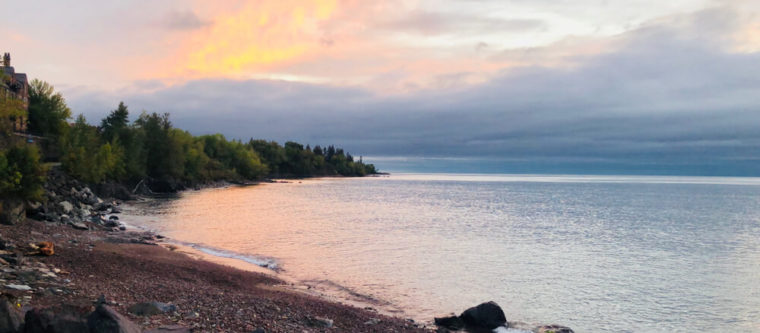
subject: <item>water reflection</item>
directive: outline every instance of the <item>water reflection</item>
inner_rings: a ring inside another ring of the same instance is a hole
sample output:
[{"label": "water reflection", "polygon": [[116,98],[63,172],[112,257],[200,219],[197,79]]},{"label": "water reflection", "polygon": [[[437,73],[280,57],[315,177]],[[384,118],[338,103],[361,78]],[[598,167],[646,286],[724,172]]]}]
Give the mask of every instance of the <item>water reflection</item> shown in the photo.
[{"label": "water reflection", "polygon": [[330,281],[399,306],[415,317],[424,320],[491,299],[501,304],[510,320],[562,323],[582,331],[714,331],[735,330],[756,331],[760,329],[760,240],[760,181],[753,179],[654,177],[570,177],[418,175],[404,175],[380,178],[324,179],[188,192],[151,210],[155,213],[135,221],[179,240],[240,254],[274,257],[286,275],[302,280]]}]

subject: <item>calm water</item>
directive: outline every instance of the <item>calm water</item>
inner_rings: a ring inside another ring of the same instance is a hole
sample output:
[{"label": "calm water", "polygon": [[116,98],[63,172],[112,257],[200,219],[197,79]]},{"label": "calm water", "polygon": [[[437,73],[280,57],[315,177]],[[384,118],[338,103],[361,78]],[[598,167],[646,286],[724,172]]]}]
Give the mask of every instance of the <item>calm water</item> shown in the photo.
[{"label": "calm water", "polygon": [[491,299],[503,306],[509,320],[564,324],[582,332],[760,331],[760,179],[649,177],[408,175],[378,178],[305,180],[300,182],[186,192],[178,199],[164,202],[138,223],[175,239],[254,258],[271,258],[288,276],[307,281],[329,281],[394,304],[416,319],[429,320],[434,316],[458,311]]}]

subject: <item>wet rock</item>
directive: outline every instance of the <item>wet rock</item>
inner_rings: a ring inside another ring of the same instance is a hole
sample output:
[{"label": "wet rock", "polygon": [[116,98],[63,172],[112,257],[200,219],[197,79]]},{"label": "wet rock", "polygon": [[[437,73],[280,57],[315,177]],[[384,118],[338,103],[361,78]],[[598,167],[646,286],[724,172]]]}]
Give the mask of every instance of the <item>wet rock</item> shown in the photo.
[{"label": "wet rock", "polygon": [[553,324],[551,325],[545,325],[537,327],[533,329],[533,332],[538,333],[574,333],[574,331],[568,327],[560,325]]},{"label": "wet rock", "polygon": [[491,301],[466,310],[460,315],[460,319],[464,322],[465,326],[477,328],[481,328],[494,329],[501,326],[509,327],[503,310],[495,303]]},{"label": "wet rock", "polygon": [[10,225],[14,225],[22,221],[26,218],[26,214],[25,205],[23,201],[16,199],[8,199],[0,201],[0,224]]},{"label": "wet rock", "polygon": [[461,318],[457,316],[449,316],[451,317],[446,317],[434,318],[434,322],[436,326],[442,327],[449,330],[458,330],[463,329],[465,325]]},{"label": "wet rock", "polygon": [[16,305],[15,302],[12,302],[3,296],[0,300],[0,333],[10,333],[19,332],[20,328],[23,323],[23,316],[20,310]]},{"label": "wet rock", "polygon": [[96,310],[87,317],[87,326],[90,332],[115,333],[140,333],[141,331],[140,327],[106,305],[101,304],[96,307]]},{"label": "wet rock", "polygon": [[333,320],[328,318],[320,317],[317,316],[313,317],[307,317],[307,323],[309,326],[316,327],[329,328],[333,326]]},{"label": "wet rock", "polygon": [[258,328],[256,329],[250,333],[266,333],[266,330],[262,328]]},{"label": "wet rock", "polygon": [[177,309],[175,305],[159,302],[154,301],[152,302],[139,303],[129,307],[128,310],[130,313],[141,316],[150,316],[158,314],[177,311]]},{"label": "wet rock", "polygon": [[66,305],[50,308],[37,308],[27,311],[25,318],[24,333],[33,333],[62,332],[62,333],[89,332],[86,316],[90,311],[90,307],[81,307]]}]

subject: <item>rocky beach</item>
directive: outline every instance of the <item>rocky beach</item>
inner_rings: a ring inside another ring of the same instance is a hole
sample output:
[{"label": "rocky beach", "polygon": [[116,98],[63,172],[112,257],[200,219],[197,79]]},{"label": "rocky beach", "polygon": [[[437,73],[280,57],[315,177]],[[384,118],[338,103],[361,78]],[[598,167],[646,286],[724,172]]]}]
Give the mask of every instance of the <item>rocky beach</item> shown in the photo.
[{"label": "rocky beach", "polygon": [[[285,282],[270,275],[246,271],[193,258],[158,244],[163,237],[145,232],[125,231],[126,227],[118,221],[120,200],[102,200],[88,187],[62,174],[52,174],[46,185],[46,202],[27,204],[27,213],[36,219],[15,217],[12,224],[0,226],[1,304],[0,332],[140,332],[282,332],[321,331],[354,332],[360,331],[405,332],[425,331],[412,322],[379,314],[371,309],[361,309],[332,302],[288,289]],[[47,244],[51,250],[43,250],[38,244]]]}]

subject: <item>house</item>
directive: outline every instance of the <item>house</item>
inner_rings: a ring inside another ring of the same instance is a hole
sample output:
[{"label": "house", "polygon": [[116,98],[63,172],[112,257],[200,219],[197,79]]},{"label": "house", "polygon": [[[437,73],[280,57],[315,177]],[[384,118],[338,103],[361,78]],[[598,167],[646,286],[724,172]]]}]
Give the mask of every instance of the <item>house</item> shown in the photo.
[{"label": "house", "polygon": [[[2,67],[0,67],[2,78],[0,81],[0,98],[13,98],[21,100],[24,109],[28,111],[29,99],[29,85],[26,73],[16,73],[15,68],[11,66],[11,58],[10,53],[4,53],[3,58]],[[27,119],[24,117],[19,117],[14,120],[13,127],[14,132],[26,132],[27,128]]]}]

